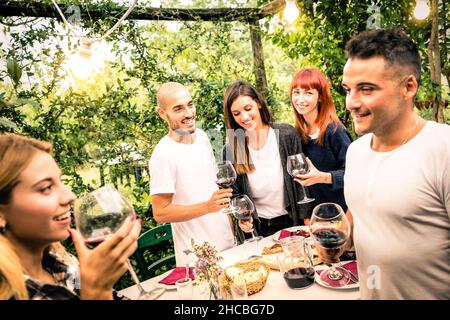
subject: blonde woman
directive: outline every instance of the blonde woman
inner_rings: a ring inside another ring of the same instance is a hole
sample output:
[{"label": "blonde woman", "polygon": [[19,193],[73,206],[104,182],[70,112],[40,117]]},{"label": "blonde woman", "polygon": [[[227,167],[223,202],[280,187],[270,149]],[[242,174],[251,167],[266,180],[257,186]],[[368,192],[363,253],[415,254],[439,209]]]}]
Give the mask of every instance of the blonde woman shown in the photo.
[{"label": "blonde woman", "polygon": [[[62,182],[60,169],[51,155],[51,144],[16,135],[0,135],[0,299],[44,299],[49,300],[64,299],[111,299],[118,296],[113,293],[113,285],[127,269],[125,260],[135,251],[137,245],[136,241],[140,231],[140,223],[136,221],[129,221],[110,239],[102,243],[93,250],[88,249],[78,231],[70,228],[70,209],[76,197]],[[59,242],[65,239],[70,235],[72,236],[79,260],[69,254]]]}]

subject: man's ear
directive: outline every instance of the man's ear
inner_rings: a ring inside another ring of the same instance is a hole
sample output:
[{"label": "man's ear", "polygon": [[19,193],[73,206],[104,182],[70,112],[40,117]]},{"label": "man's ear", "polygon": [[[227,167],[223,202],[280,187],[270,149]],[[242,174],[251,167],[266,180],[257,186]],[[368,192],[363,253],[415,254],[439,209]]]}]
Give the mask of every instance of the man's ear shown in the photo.
[{"label": "man's ear", "polygon": [[166,120],[166,115],[164,109],[158,106],[156,110],[159,115],[162,119]]},{"label": "man's ear", "polygon": [[416,78],[414,75],[410,74],[404,81],[403,93],[404,93],[405,100],[414,99],[415,95],[416,96],[418,89],[418,83]]}]

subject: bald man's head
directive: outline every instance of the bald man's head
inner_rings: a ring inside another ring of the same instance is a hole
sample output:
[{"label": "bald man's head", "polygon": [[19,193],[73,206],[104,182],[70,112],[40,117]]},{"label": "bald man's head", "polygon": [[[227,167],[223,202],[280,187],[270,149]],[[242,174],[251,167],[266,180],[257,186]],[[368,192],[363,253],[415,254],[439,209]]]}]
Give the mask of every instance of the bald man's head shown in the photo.
[{"label": "bald man's head", "polygon": [[160,86],[157,92],[157,101],[158,107],[165,109],[169,106],[170,107],[171,98],[176,92],[183,91],[187,91],[188,93],[188,89],[183,85],[179,83],[175,82],[166,82]]},{"label": "bald man's head", "polygon": [[179,136],[185,135],[189,135],[195,132],[195,127],[196,109],[188,89],[184,86],[175,82],[167,82],[160,86],[157,92],[157,101],[158,105],[157,110],[158,114],[169,124],[169,134],[173,133]]}]

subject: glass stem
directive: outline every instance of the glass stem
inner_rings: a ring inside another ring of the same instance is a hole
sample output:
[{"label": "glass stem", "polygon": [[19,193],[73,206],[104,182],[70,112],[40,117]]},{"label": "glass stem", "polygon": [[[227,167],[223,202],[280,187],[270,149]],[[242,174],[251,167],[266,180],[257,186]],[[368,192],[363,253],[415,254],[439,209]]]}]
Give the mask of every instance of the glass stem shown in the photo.
[{"label": "glass stem", "polygon": [[303,198],[303,199],[307,199],[306,191],[304,186],[301,184],[300,184],[302,188],[304,197]]},{"label": "glass stem", "polygon": [[144,288],[142,286],[139,279],[136,274],[133,268],[129,259],[126,260],[128,270],[133,280],[137,286],[141,294],[146,292]]},{"label": "glass stem", "polygon": [[336,268],[336,264],[334,263],[332,263],[330,269],[329,274],[328,272],[328,277],[332,280],[339,280],[343,278],[343,276]]}]

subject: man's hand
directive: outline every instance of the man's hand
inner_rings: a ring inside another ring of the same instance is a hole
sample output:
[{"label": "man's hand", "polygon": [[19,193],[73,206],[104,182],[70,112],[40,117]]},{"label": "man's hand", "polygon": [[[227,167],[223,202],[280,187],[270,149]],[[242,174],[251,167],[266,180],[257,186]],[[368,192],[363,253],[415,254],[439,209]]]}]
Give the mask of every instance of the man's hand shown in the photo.
[{"label": "man's hand", "polygon": [[231,195],[232,197],[232,190],[231,188],[227,188],[225,189],[220,189],[214,192],[209,200],[208,200],[207,204],[207,208],[208,212],[216,212],[229,206]]}]

